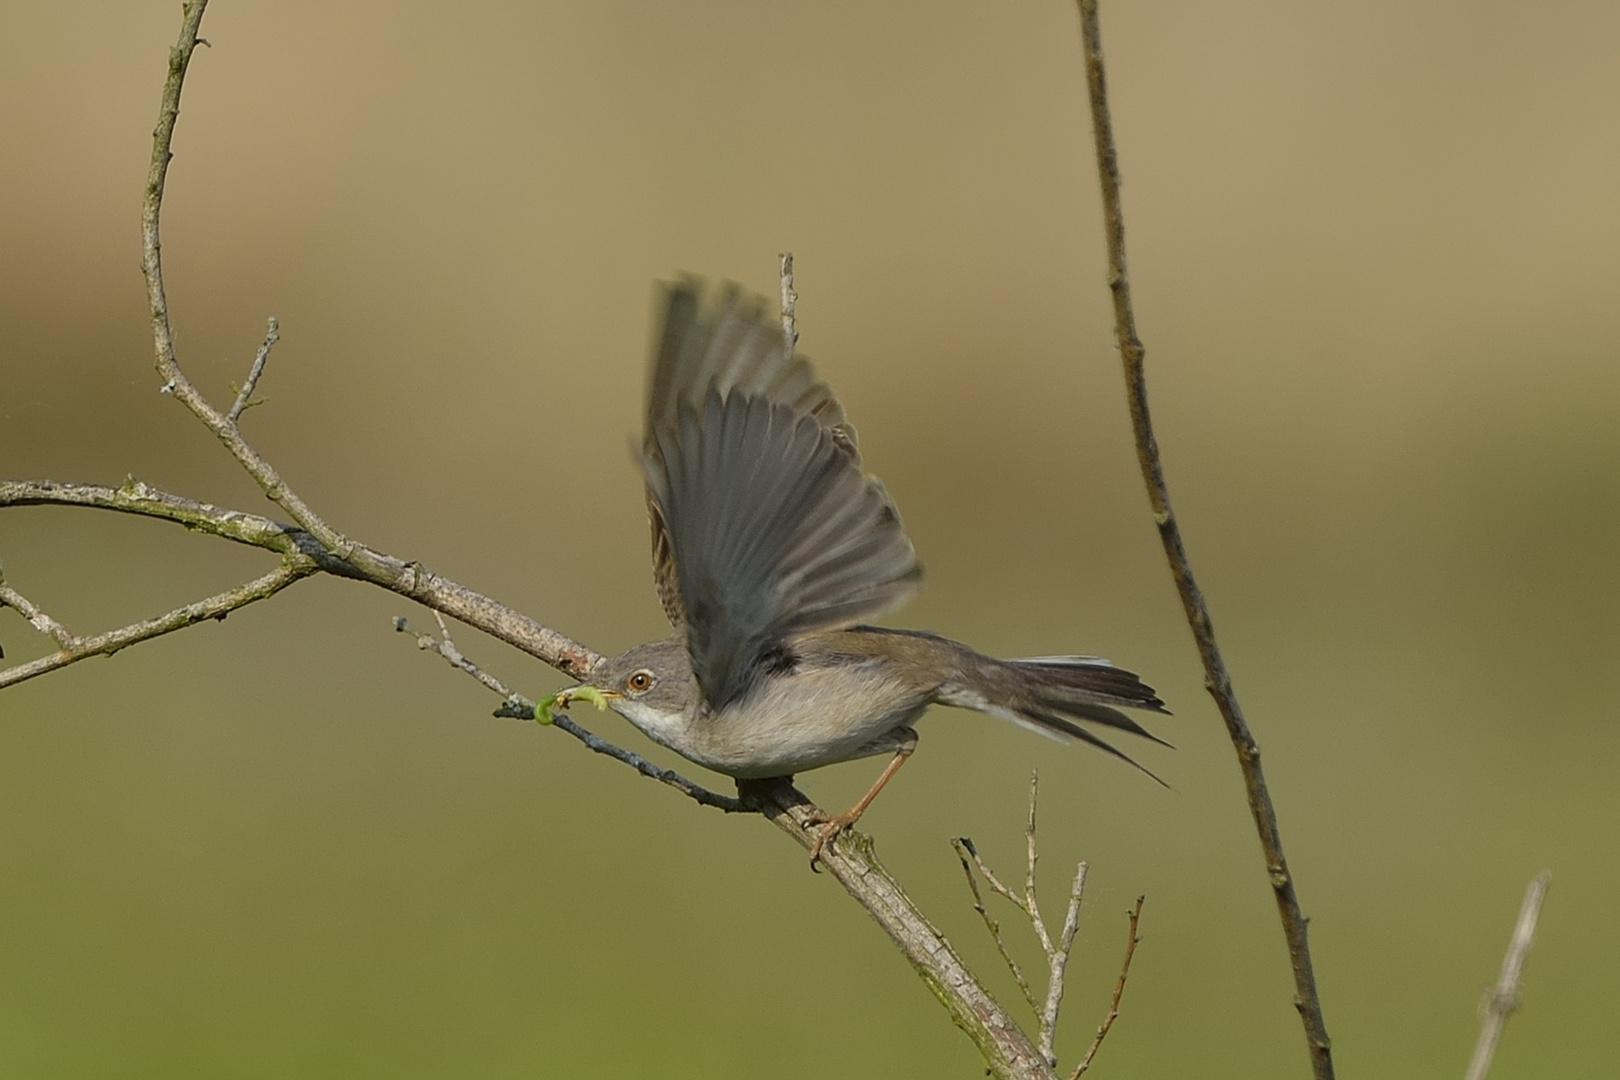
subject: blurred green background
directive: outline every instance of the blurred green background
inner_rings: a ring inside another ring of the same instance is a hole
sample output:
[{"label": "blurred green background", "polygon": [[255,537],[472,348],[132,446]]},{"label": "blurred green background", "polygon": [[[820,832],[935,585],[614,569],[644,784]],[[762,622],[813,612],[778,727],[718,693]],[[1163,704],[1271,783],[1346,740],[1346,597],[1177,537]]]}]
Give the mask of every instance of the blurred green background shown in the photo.
[{"label": "blurred green background", "polygon": [[[1093,868],[1060,1048],[1071,1063],[1105,1010],[1132,896],[1149,895],[1133,982],[1095,1076],[1304,1076],[1308,1070],[1284,950],[1230,746],[1207,698],[1138,483],[1112,339],[1075,13],[1068,4],[215,3],[187,87],[164,227],[168,280],[183,364],[222,403],[274,314],[283,333],[247,431],[303,496],[348,534],[481,589],[607,652],[659,634],[633,439],[653,282],[684,269],[771,290],[779,250],[798,254],[802,343],[860,424],[867,462],[897,497],[930,577],[923,597],[891,622],[934,629],[1003,655],[1096,651],[1143,673],[1178,712],[1159,727],[1180,749],[1142,753],[1172,792],[1111,760],[944,709],[924,721],[921,752],[864,821],[893,870],[1012,1008],[1017,995],[972,912],[948,838],[968,834],[1003,872],[1017,873],[1027,772],[1042,768],[1045,889],[1055,903],[1078,857]],[[1620,64],[1620,6],[1378,1],[1362,5],[1109,3],[1103,13],[1150,385],[1176,505],[1265,759],[1306,910],[1342,1076],[1460,1075],[1526,880],[1545,866],[1555,881],[1494,1077],[1603,1076],[1618,1055],[1620,663]],[[980,1076],[979,1058],[865,915],[768,825],[701,809],[548,730],[488,717],[494,698],[389,630],[389,616],[431,617],[376,589],[320,579],[216,623],[21,685],[0,695],[0,1074],[49,1077]],[[138,265],[138,203],[164,67],[180,16],[175,2],[10,3],[0,55],[0,476],[148,484],[252,511],[274,510],[193,419],[156,389]],[[151,615],[263,571],[270,558],[152,522],[38,508],[0,512],[0,554],[9,583],[82,632]],[[555,672],[466,630],[464,649],[531,696],[562,685]],[[817,800],[845,806],[874,775],[871,762],[804,777]],[[43,654],[45,643],[9,610],[0,619],[8,661]],[[587,713],[607,736],[647,748],[624,723]]]}]

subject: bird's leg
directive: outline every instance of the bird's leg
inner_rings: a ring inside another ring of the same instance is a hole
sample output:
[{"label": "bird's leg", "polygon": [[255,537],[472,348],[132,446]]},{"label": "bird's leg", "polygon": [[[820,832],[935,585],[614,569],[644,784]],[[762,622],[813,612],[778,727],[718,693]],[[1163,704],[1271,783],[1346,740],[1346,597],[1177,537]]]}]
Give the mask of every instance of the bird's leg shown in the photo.
[{"label": "bird's leg", "polygon": [[864,796],[846,812],[833,817],[818,809],[811,811],[806,819],[807,824],[821,824],[810,850],[811,869],[816,869],[823,848],[855,823],[917,747],[918,737],[914,729],[902,726],[892,733],[901,740],[893,757]]}]

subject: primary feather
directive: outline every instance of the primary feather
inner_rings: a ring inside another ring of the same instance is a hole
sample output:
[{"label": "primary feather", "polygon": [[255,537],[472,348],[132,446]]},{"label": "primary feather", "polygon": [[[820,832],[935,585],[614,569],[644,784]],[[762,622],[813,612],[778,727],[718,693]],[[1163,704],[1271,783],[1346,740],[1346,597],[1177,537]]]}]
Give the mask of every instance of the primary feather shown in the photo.
[{"label": "primary feather", "polygon": [[744,695],[757,675],[797,635],[847,627],[897,606],[914,592],[920,572],[897,511],[880,483],[862,473],[855,434],[836,399],[803,357],[792,355],[754,303],[727,289],[716,312],[704,313],[694,282],[670,286],[662,335],[651,375],[643,453],[659,593],[673,625],[685,632],[695,675],[709,707],[717,711]]}]

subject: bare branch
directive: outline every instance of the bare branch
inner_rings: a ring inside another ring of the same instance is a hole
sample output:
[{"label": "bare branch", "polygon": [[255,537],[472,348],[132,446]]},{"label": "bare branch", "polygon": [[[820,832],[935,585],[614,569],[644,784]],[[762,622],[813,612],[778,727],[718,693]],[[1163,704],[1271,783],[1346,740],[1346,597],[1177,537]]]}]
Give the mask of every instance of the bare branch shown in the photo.
[{"label": "bare branch", "polygon": [[69,665],[94,655],[110,655],[126,647],[188,627],[209,619],[224,619],[229,612],[274,595],[289,585],[318,571],[315,561],[295,554],[287,557],[277,569],[236,588],[176,609],[164,615],[94,636],[73,638],[55,653],[0,671],[0,689]]},{"label": "bare branch", "polygon": [[441,614],[435,610],[434,616],[441,633],[437,641],[429,635],[415,630],[404,617],[396,616],[392,622],[396,631],[410,634],[415,638],[419,649],[435,652],[453,666],[474,678],[487,688],[516,705],[527,706],[532,719],[534,703],[511,691],[495,677],[487,673],[460,652],[454,643],[448,626]]},{"label": "bare branch", "polygon": [[0,607],[11,607],[19,612],[37,631],[50,637],[64,649],[72,647],[78,640],[65,626],[52,618],[41,609],[5,584],[3,574],[0,574]]},{"label": "bare branch", "polygon": [[269,462],[242,437],[235,416],[222,414],[196,389],[179,365],[162,272],[160,222],[163,197],[184,79],[198,40],[198,32],[207,0],[190,0],[183,7],[183,25],[177,44],[171,51],[168,77],[165,83],[153,145],[142,215],[143,248],[142,269],[147,283],[157,371],[164,381],[162,388],[186,406],[215,435],[268,496],[329,551],[360,569],[367,578],[383,583],[391,574],[401,578],[410,571],[402,564],[377,561],[373,553],[334,530],[292,491]]},{"label": "bare branch", "polygon": [[1333,1070],[1330,1047],[1307,939],[1307,926],[1283,849],[1276,815],[1260,764],[1260,751],[1248,727],[1216,641],[1207,604],[1195,581],[1176,518],[1172,511],[1158,447],[1149,415],[1144,368],[1145,350],[1137,334],[1127,272],[1118,157],[1112,132],[1101,48],[1097,0],[1078,0],[1108,250],[1108,283],[1113,296],[1116,336],[1122,359],[1139,462],[1155,523],[1206,672],[1206,684],[1226,725],[1239,762],[1283,928],[1294,975],[1296,1007],[1302,1017],[1315,1080],[1332,1080]]},{"label": "bare branch", "polygon": [[[674,771],[660,767],[631,751],[619,747],[595,735],[565,715],[541,720],[573,736],[593,751],[610,757],[634,768],[643,775],[673,787],[702,805],[712,806],[729,813],[744,810],[739,800],[708,790]],[[510,690],[498,679],[484,671],[456,648],[444,619],[435,611],[441,635],[436,642],[431,636],[413,629],[403,617],[395,617],[395,630],[413,635],[420,649],[438,654],[453,666],[476,679],[484,686],[506,700],[495,716],[529,720],[538,719],[535,703]]]},{"label": "bare branch", "polygon": [[[964,837],[953,840],[974,900],[974,906],[987,926],[1004,961],[1010,968],[1038,1022],[1037,1049],[1050,1068],[1056,1068],[1055,1035],[1064,988],[1066,969],[1077,931],[1088,867],[1084,860],[1078,864],[1058,941],[1053,943],[1040,911],[1036,894],[1038,773],[1032,770],[1026,832],[1026,874],[1024,891],[1021,897],[1000,881],[979,855],[971,840]],[[1037,1001],[1020,968],[1012,958],[1000,934],[999,924],[988,914],[972,872],[975,867],[995,892],[1008,900],[1026,915],[1046,957],[1048,966],[1046,991],[1043,1002]]]},{"label": "bare branch", "polygon": [[1066,956],[1072,948],[1072,944],[1078,930],[1079,914],[1089,867],[1088,861],[1082,860],[1077,865],[1076,874],[1071,887],[1070,897],[1058,946],[1058,952]]},{"label": "bare branch", "polygon": [[227,419],[231,424],[235,425],[244,411],[249,407],[260,403],[250,398],[266,364],[270,352],[279,339],[279,327],[276,318],[272,316],[268,320],[266,335],[253,361],[248,375],[238,392],[237,397],[227,415]]},{"label": "bare branch", "polygon": [[708,790],[672,770],[658,766],[635,753],[617,746],[593,733],[565,715],[552,719],[551,725],[575,738],[592,751],[612,758],[635,769],[642,775],[674,788],[700,804],[717,808],[728,813],[742,812],[751,810],[738,799]]},{"label": "bare branch", "polygon": [[1088,865],[1084,860],[1078,864],[1059,945],[1055,946],[1049,936],[1036,899],[1036,871],[1038,860],[1036,833],[1038,790],[1038,771],[1032,769],[1026,835],[1027,868],[1026,893],[1031,922],[1048,960],[1047,991],[1043,1007],[1039,1011],[1038,1046],[1050,1066],[1056,1067],[1055,1036],[1059,1010],[1064,992],[1064,979],[1069,953],[1078,924],[1079,911]]},{"label": "bare branch", "polygon": [[1026,827],[1026,853],[1025,910],[1029,917],[1035,933],[1046,955],[1050,958],[1055,951],[1039,909],[1036,893],[1036,871],[1038,860],[1038,852],[1036,840],[1036,815],[1038,795],[1038,771],[1032,768],[1030,785],[1029,804]]},{"label": "bare branch", "polygon": [[[1013,1020],[978,982],[941,933],[933,927],[877,859],[870,837],[853,831],[842,834],[837,845],[823,847],[820,864],[860,903],[892,939],[957,1023],[982,1051],[990,1074],[999,1078],[1054,1078],[1050,1067]],[[761,812],[808,851],[816,839],[817,828],[813,804],[786,780],[740,782],[739,789],[745,807]]]},{"label": "bare branch", "polygon": [[1145,895],[1138,895],[1133,908],[1127,914],[1129,922],[1128,939],[1123,962],[1112,996],[1109,1011],[1097,1031],[1093,1041],[1074,1071],[1070,1075],[1068,1080],[1076,1080],[1086,1072],[1105,1038],[1119,1014],[1119,1008],[1136,946],[1139,941],[1138,929],[1141,912],[1145,901]]},{"label": "bare branch", "polygon": [[1079,921],[1079,915],[1088,869],[1088,862],[1080,861],[1072,885],[1059,944],[1048,953],[1049,973],[1046,999],[1040,1014],[1040,1047],[1054,1069],[1056,1065],[1055,1038],[1059,1011],[1065,990],[1065,975]]},{"label": "bare branch", "polygon": [[954,843],[959,843],[971,857],[974,865],[984,877],[994,892],[1011,902],[1028,916],[1029,912],[1026,899],[1013,891],[1000,881],[978,853],[970,838],[963,837]]},{"label": "bare branch", "polygon": [[[27,505],[68,505],[115,511],[178,523],[189,529],[272,551],[286,557],[300,556],[310,559],[320,571],[377,585],[441,612],[515,646],[573,677],[584,678],[600,659],[600,655],[560,633],[473,590],[428,571],[425,567],[355,544],[365,558],[351,562],[335,555],[305,530],[255,515],[201,503],[157,490],[132,479],[116,489],[98,485],[57,483],[48,481],[0,481],[0,507]],[[375,576],[365,567],[381,567]]]},{"label": "bare branch", "polygon": [[1503,963],[1499,978],[1487,1001],[1481,1030],[1464,1080],[1484,1080],[1488,1073],[1507,1018],[1519,1006],[1522,969],[1533,941],[1540,910],[1550,883],[1550,871],[1543,871],[1529,882]]},{"label": "bare branch", "polygon": [[793,255],[790,251],[780,254],[779,268],[781,319],[786,353],[791,355],[796,347],[799,336],[796,326],[795,310],[797,297],[793,283]]},{"label": "bare branch", "polygon": [[[954,838],[951,843],[957,852],[973,898],[973,909],[979,913],[990,933],[1000,955],[1014,977],[1032,1013],[1039,1013],[1040,1007],[1020,967],[1011,955],[1000,933],[1000,924],[989,913],[985,906],[969,861],[970,855],[976,864],[980,861],[968,838]],[[981,872],[985,872],[981,862]]]}]

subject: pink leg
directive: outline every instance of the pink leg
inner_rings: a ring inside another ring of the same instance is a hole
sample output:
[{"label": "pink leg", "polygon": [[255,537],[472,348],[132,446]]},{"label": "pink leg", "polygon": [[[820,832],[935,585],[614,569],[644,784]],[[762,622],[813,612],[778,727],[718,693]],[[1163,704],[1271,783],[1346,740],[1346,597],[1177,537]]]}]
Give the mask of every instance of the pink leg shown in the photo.
[{"label": "pink leg", "polygon": [[905,736],[905,740],[866,794],[849,810],[836,816],[829,816],[820,811],[814,812],[810,822],[822,824],[811,847],[810,858],[812,869],[816,867],[824,847],[849,828],[858,820],[884,787],[915,750],[918,740],[915,730],[901,729]]}]

